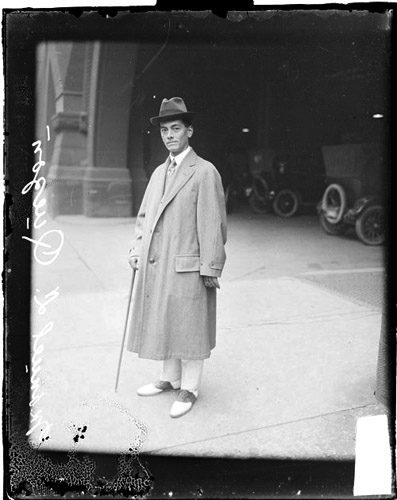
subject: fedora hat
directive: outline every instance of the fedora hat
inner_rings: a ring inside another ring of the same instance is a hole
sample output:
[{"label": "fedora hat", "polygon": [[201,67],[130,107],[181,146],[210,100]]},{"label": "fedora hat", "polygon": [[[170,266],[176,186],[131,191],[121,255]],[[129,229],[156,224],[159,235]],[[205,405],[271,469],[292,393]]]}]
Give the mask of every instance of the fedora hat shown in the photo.
[{"label": "fedora hat", "polygon": [[175,119],[188,119],[190,122],[195,114],[192,112],[188,112],[185,104],[182,98],[178,97],[173,97],[169,99],[164,98],[161,104],[159,114],[158,116],[150,118],[150,122],[154,125],[158,126],[162,122],[169,121]]}]

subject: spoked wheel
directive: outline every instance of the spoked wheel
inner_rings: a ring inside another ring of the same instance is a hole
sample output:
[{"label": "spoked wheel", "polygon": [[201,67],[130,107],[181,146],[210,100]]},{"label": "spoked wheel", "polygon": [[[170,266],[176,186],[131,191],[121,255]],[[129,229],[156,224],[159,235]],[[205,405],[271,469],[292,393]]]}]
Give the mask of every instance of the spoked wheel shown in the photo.
[{"label": "spoked wheel", "polygon": [[325,218],[329,224],[337,224],[341,222],[346,209],[346,195],[345,191],[341,185],[337,184],[330,184],[326,189],[323,196],[321,206],[321,211]]},{"label": "spoked wheel", "polygon": [[270,190],[269,186],[267,182],[263,177],[259,175],[255,175],[253,179],[253,191],[258,199],[262,201],[267,204],[269,197]]},{"label": "spoked wheel", "polygon": [[343,223],[345,222],[340,222],[336,224],[331,224],[326,218],[324,213],[320,213],[320,224],[323,229],[327,234],[334,235],[340,235],[344,233],[347,229],[347,224]]},{"label": "spoked wheel", "polygon": [[255,191],[253,191],[250,195],[248,199],[249,204],[253,212],[259,214],[263,214],[267,212],[268,210],[268,206],[266,202],[261,199],[256,195]]},{"label": "spoked wheel", "polygon": [[367,208],[357,220],[355,226],[357,235],[361,241],[368,245],[380,245],[384,243],[385,237],[385,229],[384,210],[382,206],[378,205],[374,205]]},{"label": "spoked wheel", "polygon": [[293,191],[289,189],[283,189],[278,192],[274,199],[273,204],[273,209],[276,214],[281,217],[286,218],[293,216],[297,212],[299,205],[299,199],[297,194]]}]

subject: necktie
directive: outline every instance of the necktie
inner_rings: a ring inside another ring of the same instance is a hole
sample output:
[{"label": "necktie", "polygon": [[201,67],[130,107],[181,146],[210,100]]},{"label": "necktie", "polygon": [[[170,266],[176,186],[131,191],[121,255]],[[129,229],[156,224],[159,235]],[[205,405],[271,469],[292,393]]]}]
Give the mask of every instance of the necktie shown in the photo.
[{"label": "necktie", "polygon": [[170,183],[170,179],[175,170],[177,166],[175,159],[173,159],[170,163],[167,169],[164,186],[164,193],[167,188],[168,184]]},{"label": "necktie", "polygon": [[168,167],[167,172],[167,176],[171,176],[174,172],[177,166],[175,159],[174,158]]}]

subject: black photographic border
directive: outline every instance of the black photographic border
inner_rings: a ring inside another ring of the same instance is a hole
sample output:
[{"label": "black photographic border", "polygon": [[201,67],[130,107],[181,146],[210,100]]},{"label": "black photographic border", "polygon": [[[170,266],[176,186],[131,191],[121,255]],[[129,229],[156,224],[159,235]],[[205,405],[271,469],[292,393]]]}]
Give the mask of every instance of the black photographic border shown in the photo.
[{"label": "black photographic border", "polygon": [[[29,426],[29,410],[30,380],[24,366],[30,364],[30,246],[23,243],[22,236],[30,236],[25,224],[31,210],[31,195],[21,195],[22,188],[31,178],[34,159],[31,145],[35,135],[35,57],[37,44],[45,40],[125,40],[131,27],[131,17],[137,13],[155,15],[150,25],[136,22],[136,38],[149,39],[156,36],[157,25],[163,12],[186,9],[186,4],[158,2],[156,7],[129,8],[125,7],[97,8],[92,7],[12,10],[3,10],[3,35],[5,82],[5,168],[6,172],[4,220],[5,264],[4,268],[5,318],[3,404],[3,431],[5,474],[5,491],[13,498],[19,498],[29,493],[29,484],[21,484],[12,494],[9,488],[10,473],[23,456],[27,461],[24,466],[39,484],[43,477],[42,467],[52,463],[67,467],[79,467],[94,465],[97,498],[111,498],[126,496],[134,493],[123,480],[120,470],[120,455],[94,453],[71,456],[67,452],[37,451],[28,446],[25,433]],[[172,498],[259,498],[295,496],[300,489],[303,498],[311,497],[348,498],[353,497],[354,461],[251,459],[176,457],[140,454],[123,457],[128,463],[128,474],[142,477],[142,469],[147,470],[151,479],[138,493],[149,493],[152,498],[169,497],[172,490]],[[395,393],[394,389],[395,371],[395,310],[394,265],[391,257],[394,253],[395,245],[390,237],[386,250],[388,273],[387,325],[389,349],[388,356],[388,383],[390,420],[394,423]],[[53,481],[50,476],[40,498],[58,498],[61,494],[85,492],[80,498],[91,498],[93,490],[84,483],[76,485],[63,481]],[[319,6],[277,6],[255,7],[249,2],[241,2],[233,7],[229,1],[228,10],[266,12],[271,9],[295,11]],[[392,8],[388,3],[346,5],[328,4],[325,9],[377,11],[381,13]],[[394,220],[391,203],[395,174],[391,168],[389,199],[389,234],[392,234]],[[210,10],[223,18],[227,10],[215,10],[201,1],[196,10]],[[389,125],[391,146],[396,140],[393,122]],[[193,3],[189,2],[189,11],[194,16]],[[98,479],[105,476],[108,480],[101,483]],[[393,165],[394,149],[389,163]],[[394,447],[394,427],[391,433]]]}]

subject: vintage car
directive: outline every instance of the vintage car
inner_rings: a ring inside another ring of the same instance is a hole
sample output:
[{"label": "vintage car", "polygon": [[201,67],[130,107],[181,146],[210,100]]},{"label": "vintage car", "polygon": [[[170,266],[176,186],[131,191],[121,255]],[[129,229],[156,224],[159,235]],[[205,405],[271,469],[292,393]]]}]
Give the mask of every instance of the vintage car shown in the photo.
[{"label": "vintage car", "polygon": [[325,190],[321,202],[317,205],[320,224],[324,231],[331,235],[339,235],[345,233],[349,228],[353,227],[359,239],[367,245],[380,245],[384,243],[386,230],[383,188],[383,157],[379,143],[367,143],[365,144],[351,144],[324,146],[323,151],[327,174],[328,184]]},{"label": "vintage car", "polygon": [[253,179],[251,191],[249,195],[250,206],[254,212],[263,213],[271,209],[280,217],[291,217],[303,208],[315,208],[322,195],[325,185],[325,174],[321,156],[314,151],[304,152],[277,153],[270,150],[259,150],[252,153],[250,163],[257,168],[251,168]]}]

